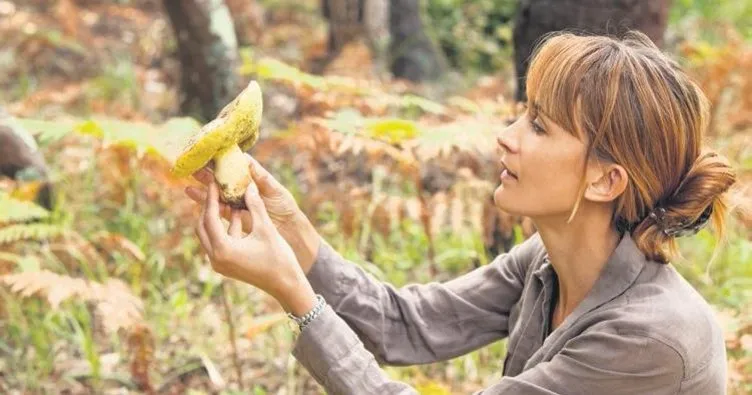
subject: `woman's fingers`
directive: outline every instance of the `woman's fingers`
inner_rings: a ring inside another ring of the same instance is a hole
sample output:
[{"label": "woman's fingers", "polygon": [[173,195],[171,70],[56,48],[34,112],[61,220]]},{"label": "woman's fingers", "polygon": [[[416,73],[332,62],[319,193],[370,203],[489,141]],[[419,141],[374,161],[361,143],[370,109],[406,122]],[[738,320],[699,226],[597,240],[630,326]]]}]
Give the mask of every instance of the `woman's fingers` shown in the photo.
[{"label": "woman's fingers", "polygon": [[242,212],[239,210],[232,210],[230,217],[230,222],[228,232],[231,237],[240,238],[243,236],[242,221],[241,216]]},{"label": "woman's fingers", "polygon": [[188,197],[194,201],[198,203],[204,202],[206,199],[206,190],[201,188],[190,186],[185,188],[185,192]]},{"label": "woman's fingers", "polygon": [[265,205],[254,182],[251,182],[248,187],[244,196],[246,205],[253,218],[253,232],[257,232],[259,231],[264,232],[275,228],[266,209]]},{"label": "woman's fingers", "polygon": [[213,182],[209,184],[204,217],[204,226],[210,242],[212,246],[212,249],[216,249],[224,240],[227,234],[220,218],[219,205],[219,194],[217,184]]},{"label": "woman's fingers", "polygon": [[[185,190],[187,196],[194,201],[200,204],[205,202],[207,198],[207,190],[203,188],[188,186]],[[222,217],[229,220],[232,211],[231,207],[225,204],[220,202],[220,213]]]},{"label": "woman's fingers", "polygon": [[242,228],[245,233],[249,233],[252,231],[253,227],[253,217],[249,211],[247,210],[242,210],[240,215],[241,219]]},{"label": "woman's fingers", "polygon": [[212,254],[212,247],[205,229],[205,224],[204,222],[206,209],[206,205],[203,205],[201,215],[199,216],[197,225],[195,230],[201,244],[206,253],[211,256]]},{"label": "woman's fingers", "polygon": [[195,179],[205,185],[207,185],[213,181],[213,173],[208,167],[204,167],[193,174],[194,179]]},{"label": "woman's fingers", "polygon": [[262,195],[267,196],[280,193],[286,189],[277,181],[261,164],[248,154],[246,154],[250,162],[249,165],[252,177]]}]

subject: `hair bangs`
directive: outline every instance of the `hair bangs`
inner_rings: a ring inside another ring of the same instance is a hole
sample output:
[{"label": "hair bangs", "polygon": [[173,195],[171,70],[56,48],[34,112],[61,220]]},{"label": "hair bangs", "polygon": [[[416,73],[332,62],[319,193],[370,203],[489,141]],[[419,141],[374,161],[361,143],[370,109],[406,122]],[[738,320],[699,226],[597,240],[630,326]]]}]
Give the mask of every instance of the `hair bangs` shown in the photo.
[{"label": "hair bangs", "polygon": [[526,80],[529,104],[530,109],[534,115],[541,113],[561,127],[584,141],[591,137],[585,132],[586,127],[580,119],[583,108],[581,101],[590,99],[581,97],[585,80],[592,69],[596,60],[593,53],[599,50],[598,37],[590,37],[584,39],[571,33],[558,32],[547,36],[541,42],[534,53]]}]

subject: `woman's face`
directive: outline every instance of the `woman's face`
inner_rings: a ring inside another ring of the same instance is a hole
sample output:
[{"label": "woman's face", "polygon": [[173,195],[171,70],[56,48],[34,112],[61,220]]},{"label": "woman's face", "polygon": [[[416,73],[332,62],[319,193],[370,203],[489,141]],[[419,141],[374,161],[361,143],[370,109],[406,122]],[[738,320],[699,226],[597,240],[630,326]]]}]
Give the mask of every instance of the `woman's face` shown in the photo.
[{"label": "woman's face", "polygon": [[497,139],[501,149],[500,162],[502,166],[501,184],[494,192],[494,200],[497,207],[512,214],[537,218],[560,217],[568,218],[577,199],[582,180],[584,162],[586,151],[586,145],[576,137],[556,124],[539,112],[537,118],[532,119],[530,109],[513,124],[501,131]]}]

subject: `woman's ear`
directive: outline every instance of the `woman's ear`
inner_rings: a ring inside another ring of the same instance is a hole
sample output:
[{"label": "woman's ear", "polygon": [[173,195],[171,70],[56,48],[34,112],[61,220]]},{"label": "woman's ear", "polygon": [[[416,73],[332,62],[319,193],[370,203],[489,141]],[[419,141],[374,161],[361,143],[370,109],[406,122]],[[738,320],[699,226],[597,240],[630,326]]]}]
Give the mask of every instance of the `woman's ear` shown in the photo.
[{"label": "woman's ear", "polygon": [[610,202],[616,199],[625,191],[628,181],[628,176],[626,171],[621,165],[609,163],[609,164],[598,163],[588,167],[588,184],[584,196],[586,200],[597,202]]}]

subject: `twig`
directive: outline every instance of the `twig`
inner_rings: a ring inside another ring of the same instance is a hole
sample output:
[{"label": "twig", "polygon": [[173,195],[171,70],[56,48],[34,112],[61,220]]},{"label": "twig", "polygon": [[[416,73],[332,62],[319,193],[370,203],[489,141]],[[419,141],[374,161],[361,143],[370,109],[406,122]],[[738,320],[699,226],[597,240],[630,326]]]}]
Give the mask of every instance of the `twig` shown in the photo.
[{"label": "twig", "polygon": [[239,390],[244,390],[242,373],[242,369],[237,349],[234,323],[228,301],[226,286],[224,281],[220,284],[221,292],[221,297],[229,330],[229,335],[232,351],[233,362],[235,367]]},{"label": "twig", "polygon": [[429,271],[431,276],[435,276],[438,272],[438,268],[435,261],[435,250],[433,237],[431,229],[431,217],[427,201],[425,197],[424,188],[421,177],[420,166],[418,165],[413,173],[415,186],[421,209],[420,218],[427,238],[428,246],[428,251]]}]

